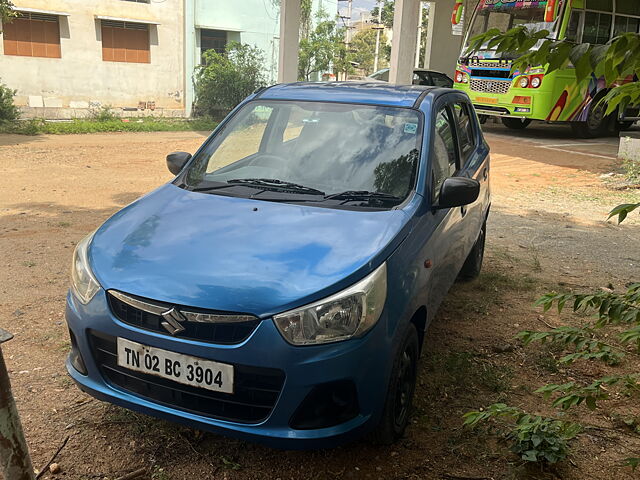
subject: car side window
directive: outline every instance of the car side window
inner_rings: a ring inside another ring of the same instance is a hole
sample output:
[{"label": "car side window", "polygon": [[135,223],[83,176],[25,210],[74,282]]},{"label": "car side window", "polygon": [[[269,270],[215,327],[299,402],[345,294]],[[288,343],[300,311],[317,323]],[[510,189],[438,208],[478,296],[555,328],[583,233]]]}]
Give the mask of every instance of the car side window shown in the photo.
[{"label": "car side window", "polygon": [[460,152],[462,165],[465,165],[475,148],[476,138],[474,130],[474,125],[471,119],[471,114],[468,105],[463,103],[457,103],[452,106],[457,127],[458,137],[460,144]]},{"label": "car side window", "polygon": [[438,198],[441,186],[445,179],[455,174],[458,169],[457,154],[455,143],[454,128],[447,108],[443,108],[438,111],[435,121],[434,130],[432,169],[433,185],[433,196],[435,201]]},{"label": "car side window", "polygon": [[434,86],[443,87],[452,87],[451,82],[449,78],[442,74],[432,72],[430,73],[432,80],[432,82]]}]

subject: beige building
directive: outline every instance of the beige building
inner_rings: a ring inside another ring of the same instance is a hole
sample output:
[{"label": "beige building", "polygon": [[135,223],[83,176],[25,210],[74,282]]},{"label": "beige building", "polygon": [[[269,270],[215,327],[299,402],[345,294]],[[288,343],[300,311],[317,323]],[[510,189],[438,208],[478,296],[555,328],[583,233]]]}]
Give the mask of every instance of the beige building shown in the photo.
[{"label": "beige building", "polygon": [[178,116],[184,114],[184,87],[185,83],[183,41],[183,0],[172,0],[13,0],[19,17],[3,26],[0,45],[0,81],[16,91],[15,103],[22,108],[25,115],[52,118],[66,118],[84,115],[103,106],[110,106],[128,116],[157,114],[167,116]]}]

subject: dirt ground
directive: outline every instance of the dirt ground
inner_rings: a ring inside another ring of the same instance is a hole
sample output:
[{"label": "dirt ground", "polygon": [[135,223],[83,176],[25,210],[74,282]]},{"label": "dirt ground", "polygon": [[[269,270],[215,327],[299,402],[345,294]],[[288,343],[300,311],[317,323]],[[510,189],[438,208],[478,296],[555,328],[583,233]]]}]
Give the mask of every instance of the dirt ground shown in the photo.
[{"label": "dirt ground", "polygon": [[568,416],[601,427],[578,437],[570,461],[550,471],[533,471],[523,466],[504,444],[483,433],[462,429],[461,414],[501,400],[539,414],[553,412],[534,390],[542,385],[577,379],[587,381],[610,370],[597,364],[565,367],[557,363],[558,353],[539,346],[522,347],[514,338],[516,332],[574,320],[569,316],[544,315],[532,302],[547,290],[587,290],[610,285],[620,288],[630,281],[640,281],[640,217],[635,215],[621,226],[605,220],[610,207],[640,198],[640,190],[617,191],[606,187],[602,175],[617,169],[614,140],[577,141],[566,131],[533,126],[516,137],[499,126],[486,125],[487,139],[491,145],[493,202],[484,271],[478,281],[455,285],[429,331],[423,355],[412,423],[405,437],[393,447],[378,447],[365,440],[341,448],[311,452],[283,452],[166,423],[93,400],[73,386],[63,367],[70,346],[63,315],[73,245],[124,205],[171,178],[164,164],[165,153],[178,150],[194,151],[206,136],[194,132],[30,137],[0,135],[0,154],[4,167],[0,203],[0,326],[16,335],[3,349],[35,466],[40,469],[68,437],[68,442],[56,459],[63,471],[57,475],[45,474],[43,478],[84,479],[113,479],[139,468],[147,468],[147,477],[160,480],[179,479],[477,479],[561,478],[566,480],[639,478],[621,464],[624,457],[640,456],[640,439],[618,426],[622,416],[640,416],[637,403],[618,397],[593,414],[580,409]]}]

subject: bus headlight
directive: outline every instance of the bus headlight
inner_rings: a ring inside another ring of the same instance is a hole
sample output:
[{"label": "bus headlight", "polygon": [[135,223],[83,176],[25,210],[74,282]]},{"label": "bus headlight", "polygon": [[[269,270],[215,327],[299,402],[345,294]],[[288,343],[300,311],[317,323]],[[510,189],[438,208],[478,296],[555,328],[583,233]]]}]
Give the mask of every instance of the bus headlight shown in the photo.
[{"label": "bus headlight", "polygon": [[464,76],[462,72],[457,72],[456,75],[455,79],[457,83],[462,83],[463,81]]},{"label": "bus headlight", "polygon": [[518,81],[518,86],[521,88],[527,88],[529,85],[529,78],[525,76],[522,76]]},{"label": "bus headlight", "polygon": [[542,81],[540,77],[532,77],[531,80],[530,84],[531,88],[539,88],[541,84]]}]

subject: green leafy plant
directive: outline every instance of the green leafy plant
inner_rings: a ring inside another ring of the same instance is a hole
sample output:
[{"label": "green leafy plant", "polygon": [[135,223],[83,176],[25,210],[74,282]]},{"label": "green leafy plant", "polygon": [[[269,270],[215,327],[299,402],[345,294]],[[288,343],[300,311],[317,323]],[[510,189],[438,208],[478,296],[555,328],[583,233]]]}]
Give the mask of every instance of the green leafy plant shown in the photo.
[{"label": "green leafy plant", "polygon": [[491,422],[497,426],[497,430],[505,439],[511,443],[511,450],[527,462],[533,462],[553,464],[565,459],[569,453],[569,441],[574,438],[582,431],[582,427],[577,424],[540,416],[531,415],[518,408],[501,403],[491,405],[485,410],[468,412],[464,416],[464,426],[474,427]]},{"label": "green leafy plant", "polygon": [[5,122],[9,122],[14,121],[18,118],[19,114],[19,110],[14,104],[14,98],[16,91],[9,88],[5,84],[0,83],[0,123]]},{"label": "green leafy plant", "polygon": [[259,48],[249,45],[236,42],[231,42],[227,45],[225,54],[219,53],[214,50],[209,50],[204,53],[205,64],[197,67],[195,74],[196,100],[197,110],[201,113],[214,117],[224,116],[246,97],[267,83],[262,68],[264,61],[264,54]]},{"label": "green leafy plant", "polygon": [[614,38],[604,45],[594,45],[587,43],[576,44],[567,40],[558,41],[550,38],[550,32],[546,30],[531,31],[525,26],[518,26],[503,33],[495,28],[472,38],[467,54],[483,48],[496,49],[496,53],[508,53],[516,57],[512,65],[512,72],[518,71],[523,72],[532,67],[547,66],[547,73],[566,67],[570,64],[574,65],[578,83],[585,84],[593,77],[603,78],[610,89],[601,101],[607,104],[606,115],[610,114],[617,110],[623,110],[628,106],[636,106],[640,104],[640,82],[624,83],[626,79],[631,79],[640,72],[640,33],[625,33]]},{"label": "green leafy plant", "polygon": [[[558,362],[569,365],[579,361],[599,361],[625,369],[624,361],[631,355],[640,358],[640,283],[627,285],[627,290],[619,293],[608,287],[592,293],[548,293],[535,302],[546,312],[555,306],[560,314],[567,308],[587,319],[580,326],[559,326],[546,331],[522,331],[517,336],[526,346],[537,341],[568,352]],[[483,410],[466,413],[464,424],[473,427],[488,421],[506,417],[515,422],[503,435],[512,442],[512,450],[520,455],[524,461],[553,463],[566,458],[568,451],[568,441],[580,433],[581,427],[558,419],[535,416],[505,404],[494,404]],[[592,410],[596,410],[599,403],[610,398],[614,392],[619,395],[640,396],[640,372],[623,372],[615,375],[608,375],[594,380],[589,383],[573,381],[562,384],[548,384],[534,391],[552,402],[552,406],[563,411],[583,405]],[[610,212],[609,218],[617,217],[621,223],[629,214],[640,207],[640,203],[619,205]],[[633,457],[625,460],[625,464],[635,469],[640,465],[640,459]]]},{"label": "green leafy plant", "polygon": [[111,105],[104,105],[99,108],[95,109],[90,109],[89,114],[89,118],[99,122],[106,122],[118,119],[118,117],[113,111]]},{"label": "green leafy plant", "polygon": [[17,15],[15,11],[12,7],[15,5],[9,0],[0,0],[0,33],[2,30],[2,22],[10,22]]}]

